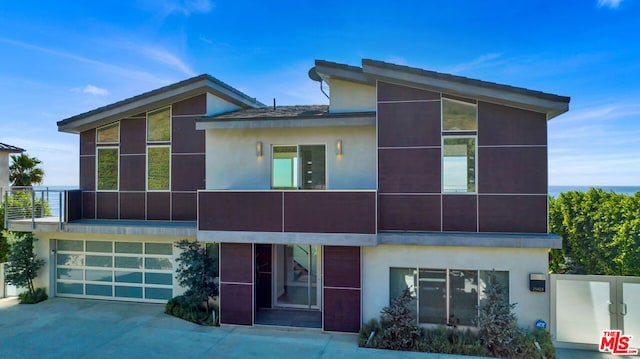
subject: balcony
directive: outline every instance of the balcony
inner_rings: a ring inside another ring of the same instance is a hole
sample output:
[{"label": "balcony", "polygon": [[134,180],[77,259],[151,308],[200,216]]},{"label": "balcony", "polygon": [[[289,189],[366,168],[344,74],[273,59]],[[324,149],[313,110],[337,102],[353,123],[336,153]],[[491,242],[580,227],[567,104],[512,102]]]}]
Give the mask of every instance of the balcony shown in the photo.
[{"label": "balcony", "polygon": [[314,243],[333,243],[338,238],[357,238],[374,243],[376,234],[376,190],[352,191],[223,191],[205,190],[198,193],[198,238],[205,240],[249,242],[259,242],[263,239],[271,243],[288,242],[292,240],[304,240],[303,238],[315,238]]},{"label": "balcony", "polygon": [[60,230],[65,223],[75,220],[80,219],[80,202],[81,194],[79,190],[55,190],[47,188],[39,189],[35,189],[31,187],[11,187],[11,189],[3,192],[2,201],[2,207],[5,208],[3,221],[6,228],[13,231],[30,231],[38,229],[43,230]]}]

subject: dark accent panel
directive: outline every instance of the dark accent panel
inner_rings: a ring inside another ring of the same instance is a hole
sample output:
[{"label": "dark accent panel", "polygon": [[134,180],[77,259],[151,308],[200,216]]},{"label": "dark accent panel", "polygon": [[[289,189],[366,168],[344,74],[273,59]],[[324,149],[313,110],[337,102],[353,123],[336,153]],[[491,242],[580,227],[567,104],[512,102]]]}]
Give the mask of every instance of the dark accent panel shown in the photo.
[{"label": "dark accent panel", "polygon": [[80,155],[96,155],[96,140],[95,129],[91,129],[80,133]]},{"label": "dark accent panel", "polygon": [[97,210],[96,219],[118,219],[118,192],[97,192],[96,197],[97,206]]},{"label": "dark accent panel", "polygon": [[252,272],[253,262],[254,261],[252,243],[220,243],[220,282],[226,282],[247,283],[251,284],[253,280]]},{"label": "dark accent panel", "polygon": [[378,82],[377,93],[378,91],[378,101],[398,101],[421,100],[440,100],[440,93],[404,86],[383,82]]},{"label": "dark accent panel", "polygon": [[361,290],[324,288],[324,329],[326,331],[349,332],[356,333],[360,330],[361,322]]},{"label": "dark accent panel", "polygon": [[197,217],[197,193],[172,193],[172,220],[185,221],[196,221]]},{"label": "dark accent panel", "polygon": [[422,146],[440,146],[441,122],[441,113],[439,100],[432,102],[386,103],[378,103],[378,146],[383,147]]},{"label": "dark accent panel", "polygon": [[171,207],[170,202],[170,192],[147,192],[147,220],[170,220],[170,211]]},{"label": "dark accent panel", "polygon": [[146,154],[146,118],[137,118],[135,119],[126,119],[120,121],[120,154]]},{"label": "dark accent panel", "polygon": [[441,231],[441,195],[379,195],[379,230],[403,230],[426,231]]},{"label": "dark accent panel", "polygon": [[479,193],[511,193],[534,194],[544,194],[548,193],[547,180],[547,147],[478,147],[478,154],[478,187]]},{"label": "dark accent panel", "polygon": [[481,232],[500,232],[533,233],[547,233],[547,195],[528,196],[508,195],[499,195],[495,196],[487,195],[479,195],[479,227]]},{"label": "dark accent panel", "polygon": [[95,154],[91,156],[80,156],[80,177],[79,181],[81,190],[94,191],[96,184],[95,175],[96,177],[96,171],[95,167],[96,163],[96,159]]},{"label": "dark accent panel", "polygon": [[196,117],[173,117],[172,122],[172,153],[205,153],[205,131],[196,130],[195,125],[195,121]]},{"label": "dark accent panel", "polygon": [[376,233],[375,192],[331,192],[317,191],[315,192],[284,192],[284,199],[285,216],[284,225],[284,232],[323,233],[365,233],[372,234]]},{"label": "dark accent panel", "polygon": [[124,193],[120,192],[120,219],[145,220],[145,192],[137,193]]},{"label": "dark accent panel", "polygon": [[252,290],[252,286],[248,285],[221,283],[220,288],[220,321],[222,324],[253,325]]},{"label": "dark accent panel", "polygon": [[441,152],[440,148],[421,149],[378,149],[379,191],[389,193],[441,193]]},{"label": "dark accent panel", "polygon": [[477,195],[443,195],[442,202],[442,221],[443,231],[454,231],[477,232]]},{"label": "dark accent panel", "polygon": [[171,170],[172,174],[171,183],[172,190],[177,191],[194,191],[205,188],[205,154],[200,155],[172,155],[172,163]]},{"label": "dark accent panel", "polygon": [[360,247],[348,246],[323,246],[324,268],[324,286],[329,287],[361,288],[361,266]]},{"label": "dark accent panel", "polygon": [[95,208],[96,192],[82,191],[82,219],[95,219],[96,217]]},{"label": "dark accent panel", "polygon": [[172,105],[172,116],[181,115],[192,115],[201,116],[206,114],[206,93],[205,93],[177,102]]},{"label": "dark accent panel", "polygon": [[199,201],[198,226],[200,230],[254,231],[277,232],[282,232],[282,192],[199,192]]},{"label": "dark accent panel", "polygon": [[120,191],[145,191],[146,185],[146,162],[145,164],[146,156],[144,155],[128,155],[124,156],[120,156]]},{"label": "dark accent panel", "polygon": [[256,299],[256,308],[272,308],[272,244],[255,244],[255,251],[256,255],[255,259],[256,271],[257,274],[255,291]]},{"label": "dark accent panel", "polygon": [[66,203],[65,220],[67,222],[71,222],[82,218],[82,204],[83,198],[81,190],[72,190],[70,191],[65,191],[65,205]]},{"label": "dark accent panel", "polygon": [[520,144],[533,145],[547,145],[547,123],[545,114],[530,111],[506,106],[483,102],[479,102],[478,109],[478,128],[479,136],[478,141],[479,145],[516,145]]}]

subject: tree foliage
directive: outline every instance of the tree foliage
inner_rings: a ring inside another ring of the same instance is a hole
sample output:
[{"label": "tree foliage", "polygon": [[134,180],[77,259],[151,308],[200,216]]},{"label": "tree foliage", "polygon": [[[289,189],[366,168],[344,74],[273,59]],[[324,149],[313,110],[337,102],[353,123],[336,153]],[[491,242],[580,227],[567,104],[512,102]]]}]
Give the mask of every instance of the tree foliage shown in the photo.
[{"label": "tree foliage", "polygon": [[176,242],[175,246],[181,250],[181,254],[177,259],[178,267],[176,270],[176,279],[181,286],[189,288],[184,295],[197,303],[206,303],[207,309],[209,313],[208,302],[208,298],[218,295],[218,286],[215,280],[218,276],[218,267],[217,258],[210,256],[207,251],[207,245],[211,246],[211,244],[205,244],[184,239]]},{"label": "tree foliage", "polygon": [[36,239],[32,233],[17,233],[13,232],[15,236],[15,241],[12,245],[10,254],[8,256],[8,262],[6,274],[6,279],[8,283],[19,287],[23,287],[28,289],[31,295],[35,295],[35,290],[33,281],[37,276],[39,269],[44,265],[45,261],[36,257],[33,250],[33,244]]},{"label": "tree foliage", "polygon": [[34,184],[41,184],[44,178],[44,170],[37,166],[42,162],[35,157],[30,157],[25,153],[18,155],[11,155],[11,160],[12,162],[9,168],[10,181],[15,186],[31,186]]},{"label": "tree foliage", "polygon": [[550,271],[557,273],[573,273],[580,274],[640,276],[640,192],[632,196],[591,188],[586,192],[572,191],[561,193],[557,199],[549,198],[549,231],[563,237],[563,248],[552,250],[552,259],[550,263]]},{"label": "tree foliage", "polygon": [[382,348],[398,350],[419,350],[419,339],[421,335],[421,331],[417,324],[417,321],[410,308],[410,304],[415,300],[410,289],[406,287],[402,292],[399,297],[393,300],[390,306],[383,308],[381,312],[381,320],[383,329],[380,344]]},{"label": "tree foliage", "polygon": [[479,308],[479,325],[480,329],[479,334],[481,340],[491,354],[496,357],[513,357],[516,352],[516,342],[519,332],[517,325],[517,319],[515,315],[512,311],[516,304],[510,304],[508,301],[508,294],[504,287],[497,279],[494,271],[488,274],[488,281],[484,292],[486,299],[485,304]]}]

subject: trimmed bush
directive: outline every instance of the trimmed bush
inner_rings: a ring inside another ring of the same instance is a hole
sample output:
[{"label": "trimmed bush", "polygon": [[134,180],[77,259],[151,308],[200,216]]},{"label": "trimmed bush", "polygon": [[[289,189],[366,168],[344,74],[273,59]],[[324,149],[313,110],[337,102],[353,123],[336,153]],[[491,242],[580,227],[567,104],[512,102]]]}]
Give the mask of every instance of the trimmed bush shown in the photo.
[{"label": "trimmed bush", "polygon": [[[165,313],[200,325],[214,326],[218,325],[217,316],[215,324],[213,320],[212,312],[205,307],[204,302],[196,301],[193,296],[188,296],[182,295],[173,298],[168,301],[165,307]],[[218,309],[214,306],[213,310],[215,310],[217,315]]]},{"label": "trimmed bush", "polygon": [[21,304],[35,304],[43,301],[49,298],[44,288],[37,288],[32,292],[28,291],[19,294],[18,297]]}]

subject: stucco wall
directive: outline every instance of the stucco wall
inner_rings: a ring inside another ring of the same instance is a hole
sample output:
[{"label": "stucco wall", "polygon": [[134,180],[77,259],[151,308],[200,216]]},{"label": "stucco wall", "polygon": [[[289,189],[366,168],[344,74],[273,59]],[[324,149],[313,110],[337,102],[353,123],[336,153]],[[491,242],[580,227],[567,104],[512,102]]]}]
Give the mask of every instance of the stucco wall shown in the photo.
[{"label": "stucco wall", "polygon": [[220,114],[236,110],[240,108],[240,107],[227,101],[220,98],[210,93],[207,93],[206,100],[206,114],[209,116],[216,114]]},{"label": "stucco wall", "polygon": [[8,172],[9,164],[9,153],[0,151],[0,195],[2,195],[7,189],[9,185],[9,170]]},{"label": "stucco wall", "polygon": [[518,303],[514,311],[518,318],[519,327],[533,327],[536,320],[542,319],[549,323],[549,285],[545,293],[534,293],[529,291],[529,273],[548,273],[548,254],[546,249],[528,249],[440,247],[398,246],[381,245],[376,247],[362,247],[363,259],[362,263],[363,289],[363,322],[379,317],[382,308],[389,305],[389,267],[415,267],[441,269],[459,269],[509,271],[509,285],[510,303]]},{"label": "stucco wall", "polygon": [[[333,190],[346,189],[376,189],[376,158],[375,129],[372,125],[366,127],[333,127],[294,129],[250,129],[206,130],[206,188],[219,190],[228,189],[239,189],[266,190],[271,188],[271,145],[326,144],[327,189]],[[343,155],[336,155],[335,144],[338,139],[342,139]],[[263,156],[256,157],[256,141],[262,141]]]},{"label": "stucco wall", "polygon": [[364,85],[337,79],[330,79],[330,112],[345,112],[368,111],[376,111],[376,87]]}]

